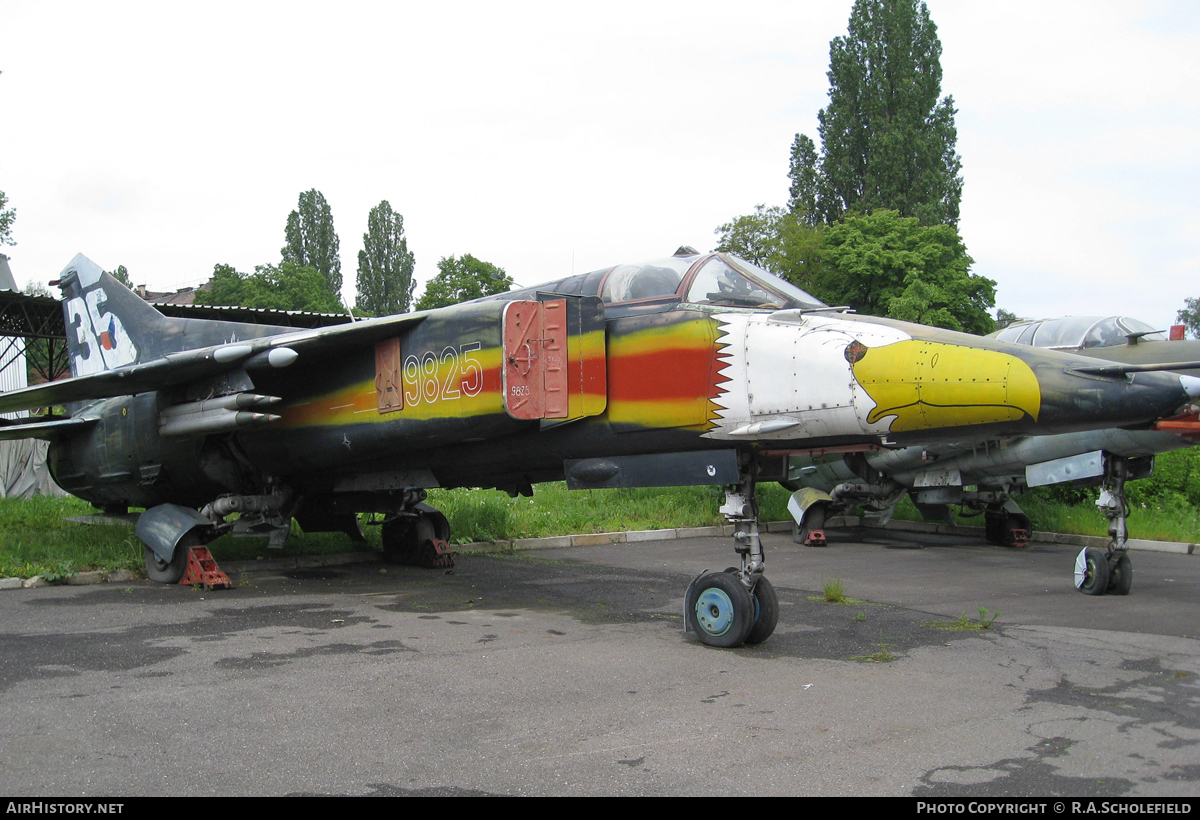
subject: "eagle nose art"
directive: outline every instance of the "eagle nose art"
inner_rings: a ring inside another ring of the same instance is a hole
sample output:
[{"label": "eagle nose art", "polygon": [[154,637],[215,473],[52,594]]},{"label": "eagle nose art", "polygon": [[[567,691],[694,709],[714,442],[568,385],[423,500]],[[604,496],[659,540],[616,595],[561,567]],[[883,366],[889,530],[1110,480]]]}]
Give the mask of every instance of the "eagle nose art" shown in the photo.
[{"label": "eagle nose art", "polygon": [[721,317],[720,353],[730,384],[713,402],[717,406],[710,437],[736,439],[749,437],[782,439],[871,434],[876,435],[1029,420],[1036,423],[1042,410],[1042,394],[1037,376],[1027,363],[1013,354],[952,343],[917,339],[897,327],[809,314],[796,320],[731,314]]}]

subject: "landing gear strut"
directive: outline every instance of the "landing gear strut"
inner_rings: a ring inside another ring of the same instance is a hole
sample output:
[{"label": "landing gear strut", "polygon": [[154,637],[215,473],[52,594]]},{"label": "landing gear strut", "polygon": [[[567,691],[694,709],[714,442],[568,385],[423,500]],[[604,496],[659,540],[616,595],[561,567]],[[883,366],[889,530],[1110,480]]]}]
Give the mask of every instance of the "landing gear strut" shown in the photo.
[{"label": "landing gear strut", "polygon": [[754,498],[754,478],[744,473],[739,484],[726,490],[726,502],[720,509],[726,520],[734,525],[735,550],[741,558],[741,566],[728,568],[722,572],[705,572],[693,580],[685,595],[685,631],[694,632],[703,643],[711,646],[730,648],[763,642],[773,633],[778,622],[779,610],[778,600],[773,587],[764,575],[765,564],[759,532],[758,514]]},{"label": "landing gear strut", "polygon": [[1129,510],[1124,491],[1124,485],[1128,475],[1128,462],[1124,459],[1113,455],[1105,454],[1105,475],[1096,505],[1109,522],[1108,533],[1110,540],[1106,552],[1093,548],[1085,548],[1077,557],[1075,571],[1075,587],[1085,594],[1094,595],[1112,594],[1125,595],[1129,593],[1132,582],[1132,565],[1127,553],[1128,530],[1127,519]]}]

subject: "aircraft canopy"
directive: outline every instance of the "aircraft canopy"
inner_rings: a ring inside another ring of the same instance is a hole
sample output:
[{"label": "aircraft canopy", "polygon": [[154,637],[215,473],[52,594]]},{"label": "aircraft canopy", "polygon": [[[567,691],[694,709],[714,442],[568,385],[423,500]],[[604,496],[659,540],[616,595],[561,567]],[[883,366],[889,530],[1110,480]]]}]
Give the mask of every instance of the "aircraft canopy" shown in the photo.
[{"label": "aircraft canopy", "polygon": [[1087,349],[1126,345],[1143,338],[1149,341],[1166,341],[1166,335],[1145,322],[1125,316],[1069,316],[1055,319],[1016,323],[990,335],[1000,341],[1063,350]]},{"label": "aircraft canopy", "polygon": [[806,292],[747,261],[727,253],[679,255],[642,264],[621,265],[608,272],[601,286],[600,295],[605,303],[614,304],[660,298],[677,297],[694,304],[775,309],[825,307],[824,303]]}]

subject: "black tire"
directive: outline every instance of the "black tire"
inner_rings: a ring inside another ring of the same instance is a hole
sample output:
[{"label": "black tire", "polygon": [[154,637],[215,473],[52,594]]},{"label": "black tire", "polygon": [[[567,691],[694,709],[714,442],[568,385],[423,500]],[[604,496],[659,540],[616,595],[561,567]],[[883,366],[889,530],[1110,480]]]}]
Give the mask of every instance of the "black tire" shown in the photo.
[{"label": "black tire", "polygon": [[1002,512],[987,511],[985,514],[985,539],[987,543],[999,546],[1005,546],[1007,515]]},{"label": "black tire", "polygon": [[438,554],[432,542],[436,538],[446,539],[449,533],[444,516],[422,513],[417,517],[398,517],[384,523],[382,535],[385,562],[428,568],[450,569],[455,565],[451,554]]},{"label": "black tire", "polygon": [[1128,595],[1131,588],[1133,575],[1131,561],[1127,554],[1122,553],[1118,559],[1109,567],[1109,581],[1106,593],[1116,595]]},{"label": "black tire", "polygon": [[144,563],[147,576],[151,581],[166,584],[178,584],[182,578],[187,568],[189,554],[192,546],[199,543],[197,539],[189,537],[190,533],[182,538],[176,546],[170,562],[165,562],[148,546],[144,546]]},{"label": "black tire", "polygon": [[1108,563],[1105,554],[1100,549],[1088,548],[1085,554],[1085,558],[1087,566],[1083,582],[1079,589],[1082,593],[1095,596],[1105,594],[1108,588],[1110,575]]},{"label": "black tire", "polygon": [[690,589],[685,604],[686,615],[690,629],[694,632],[702,643],[719,648],[734,648],[742,645],[753,625],[754,615],[754,604],[750,593],[736,576],[721,572],[706,574],[696,581]]},{"label": "black tire", "polygon": [[382,527],[381,535],[384,559],[387,563],[400,564],[407,563],[406,559],[412,552],[409,542],[410,534],[415,525],[416,519],[412,517],[402,516],[385,521]]},{"label": "black tire", "polygon": [[752,645],[762,643],[772,635],[778,623],[779,615],[779,607],[777,595],[768,579],[760,577],[756,584],[753,592],[754,614],[754,622],[745,640],[746,644]]},{"label": "black tire", "polygon": [[804,524],[793,523],[793,539],[795,543],[804,545],[812,531],[824,529],[827,513],[827,504],[822,502],[813,504],[804,514]]}]

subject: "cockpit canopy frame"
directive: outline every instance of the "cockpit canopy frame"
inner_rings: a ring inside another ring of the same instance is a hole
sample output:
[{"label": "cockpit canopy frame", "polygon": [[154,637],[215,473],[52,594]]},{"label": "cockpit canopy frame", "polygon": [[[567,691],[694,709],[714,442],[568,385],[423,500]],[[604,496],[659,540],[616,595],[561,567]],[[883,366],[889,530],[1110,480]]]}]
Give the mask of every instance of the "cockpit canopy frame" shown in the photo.
[{"label": "cockpit canopy frame", "polygon": [[1073,350],[1101,348],[1133,344],[1142,339],[1149,341],[1165,341],[1167,337],[1164,332],[1146,323],[1128,316],[1068,316],[1059,318],[1015,323],[989,336],[1000,341],[1059,350]]}]

